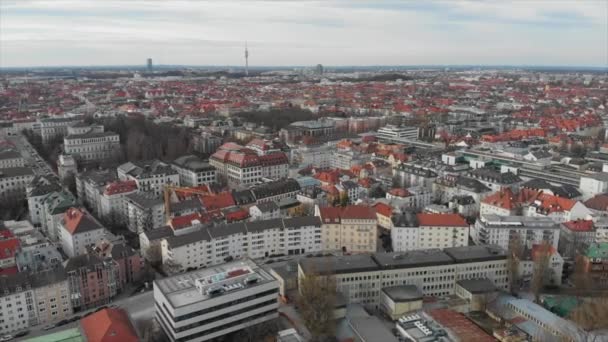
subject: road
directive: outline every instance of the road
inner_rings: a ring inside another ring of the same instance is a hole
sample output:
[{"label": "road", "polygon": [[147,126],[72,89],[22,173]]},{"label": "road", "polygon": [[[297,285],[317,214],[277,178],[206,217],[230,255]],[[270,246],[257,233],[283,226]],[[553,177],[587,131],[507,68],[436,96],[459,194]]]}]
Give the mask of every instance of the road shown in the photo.
[{"label": "road", "polygon": [[53,177],[58,180],[58,178],[55,172],[49,164],[41,157],[33,146],[27,141],[26,137],[22,134],[17,134],[19,135],[10,137],[10,141],[15,144],[16,147],[26,161],[27,165],[32,167],[36,175],[44,175]]}]

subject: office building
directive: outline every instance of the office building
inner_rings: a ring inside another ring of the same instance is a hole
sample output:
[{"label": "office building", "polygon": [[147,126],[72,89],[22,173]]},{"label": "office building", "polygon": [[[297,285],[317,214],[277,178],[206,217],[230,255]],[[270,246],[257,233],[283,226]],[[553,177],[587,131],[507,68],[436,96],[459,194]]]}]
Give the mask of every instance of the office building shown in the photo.
[{"label": "office building", "polygon": [[67,134],[64,138],[64,142],[63,149],[65,154],[71,155],[79,162],[85,163],[90,162],[98,162],[107,160],[119,155],[120,151],[120,139],[118,134],[104,131],[103,125],[96,125],[76,124],[67,128]]},{"label": "office building", "polygon": [[199,342],[211,340],[273,319],[278,318],[278,283],[276,279],[250,260],[244,260],[220,265],[215,267],[154,281],[155,317],[170,341],[184,341]]},{"label": "office building", "polygon": [[25,200],[26,196],[26,188],[33,179],[35,175],[33,170],[28,167],[11,167],[9,168],[0,168],[0,200],[15,201]]},{"label": "office building", "polygon": [[463,279],[488,278],[497,288],[505,290],[509,288],[506,251],[498,246],[486,245],[449,248],[442,250],[436,249],[412,251],[403,253],[381,253],[344,256],[317,257],[300,259],[298,267],[298,276],[300,280],[310,274],[331,275],[335,277],[337,289],[346,299],[348,303],[361,303],[380,308],[380,293],[382,288],[400,285],[415,285],[422,291],[425,296],[445,296],[454,294],[456,282]]}]

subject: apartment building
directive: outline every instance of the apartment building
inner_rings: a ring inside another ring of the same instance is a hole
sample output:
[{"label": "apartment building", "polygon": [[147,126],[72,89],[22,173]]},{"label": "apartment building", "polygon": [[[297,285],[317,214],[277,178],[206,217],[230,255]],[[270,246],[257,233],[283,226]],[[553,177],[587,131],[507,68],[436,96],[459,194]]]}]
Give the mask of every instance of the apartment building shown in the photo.
[{"label": "apartment building", "polygon": [[180,177],[177,171],[167,164],[158,160],[152,160],[154,161],[140,162],[128,162],[119,166],[117,169],[118,177],[122,180],[132,180],[136,181],[139,191],[153,194],[158,198],[162,198],[166,185],[180,186]]},{"label": "apartment building", "polygon": [[199,186],[213,183],[217,181],[216,176],[216,169],[208,163],[196,156],[192,155],[186,155],[173,160],[172,167],[178,172],[181,186],[188,187],[197,187]]},{"label": "apartment building", "polygon": [[4,168],[21,167],[25,167],[25,160],[18,151],[11,149],[5,150],[0,150],[0,169]]},{"label": "apartment building", "polygon": [[43,202],[47,195],[53,192],[61,191],[61,186],[54,180],[46,176],[35,176],[26,188],[26,192],[28,203],[28,209],[30,222],[35,225],[40,225],[44,217]]},{"label": "apartment building", "polygon": [[323,243],[323,250],[340,250],[344,252],[355,253],[376,252],[377,235],[376,230],[377,222],[377,217],[374,209],[370,207],[362,205],[351,205],[343,208],[339,207],[315,207],[315,216],[319,217],[322,223]]},{"label": "apartment building", "polygon": [[594,222],[591,220],[577,220],[565,222],[561,226],[558,252],[564,257],[572,258],[576,257],[579,253],[583,253],[588,247],[596,241],[596,230],[594,226]]},{"label": "apartment building", "polygon": [[230,333],[251,327],[270,320],[278,318],[278,281],[249,259],[225,264],[209,268],[154,281],[155,318],[170,341],[187,341],[198,342],[212,340]]},{"label": "apartment building", "polygon": [[67,127],[67,134],[64,138],[64,143],[63,147],[64,153],[75,157],[79,162],[102,161],[112,158],[118,152],[120,152],[120,140],[119,135],[113,132],[105,132],[103,125],[95,125],[78,124]]},{"label": "apartment building", "polygon": [[126,195],[125,200],[127,220],[127,227],[133,232],[139,233],[163,226],[166,221],[164,202],[153,194],[149,193],[138,192]]},{"label": "apartment building", "polygon": [[255,259],[277,255],[293,255],[319,252],[323,250],[322,246],[321,223],[318,217],[307,216],[282,219],[275,219],[251,222],[244,222],[205,228],[205,227],[183,234],[176,230],[174,236],[170,236],[161,241],[162,263],[177,265],[182,269],[197,268],[220,264],[228,258],[251,258]]},{"label": "apartment building", "polygon": [[295,199],[298,192],[300,192],[301,188],[299,184],[296,180],[290,178],[290,179],[274,181],[265,183],[252,187],[251,191],[255,197],[256,203],[274,202],[278,202],[284,199],[289,198]]},{"label": "apartment building", "polygon": [[90,215],[81,209],[75,208],[70,208],[65,213],[59,227],[59,239],[63,250],[66,255],[71,258],[75,256],[87,253],[88,248],[92,246],[106,234],[105,228]]},{"label": "apartment building", "polygon": [[40,133],[43,143],[47,143],[53,139],[57,137],[65,137],[68,133],[68,127],[80,124],[82,121],[80,117],[63,117],[59,118],[50,118],[40,119]]},{"label": "apartment building", "polygon": [[57,165],[57,172],[60,180],[64,181],[71,178],[76,176],[78,172],[77,162],[73,155],[62,154],[58,156]]},{"label": "apartment building", "polygon": [[92,253],[89,253],[69,258],[65,267],[68,278],[72,307],[76,310],[81,310],[101,305],[108,304],[113,297],[121,290],[120,286],[118,266],[114,260],[110,259],[104,259]]},{"label": "apartment building", "polygon": [[86,206],[96,215],[100,215],[101,207],[101,198],[106,186],[118,180],[116,173],[112,170],[106,169],[102,170],[95,169],[91,170],[85,171],[77,175],[75,179],[77,194],[78,198],[82,204]]},{"label": "apartment building", "polygon": [[116,181],[106,185],[99,197],[99,217],[104,220],[113,224],[121,224],[127,222],[128,215],[126,195],[137,193],[138,191],[136,182],[132,180],[126,181]]},{"label": "apartment building", "polygon": [[415,187],[419,187],[431,189],[435,180],[439,176],[436,172],[426,168],[416,165],[403,163],[394,168],[393,169],[393,177],[400,187],[406,188]]},{"label": "apartment building", "polygon": [[530,248],[535,244],[540,244],[545,241],[551,244],[554,248],[558,247],[560,236],[560,226],[551,219],[544,217],[501,216],[497,215],[486,215],[480,217],[472,227],[470,235],[473,241],[477,244],[490,244],[497,245],[503,248],[508,249],[510,242],[516,235],[522,246]]},{"label": "apartment building", "polygon": [[33,273],[24,272],[13,275],[0,277],[0,286],[3,290],[0,294],[0,334],[4,335],[26,330],[33,326],[56,322],[71,316],[73,312],[69,297],[69,288],[65,271],[61,269],[55,269],[50,271]]},{"label": "apartment building", "polygon": [[64,214],[68,209],[78,205],[76,198],[69,192],[64,190],[49,193],[43,200],[42,203],[41,226],[42,230],[46,232],[47,235],[51,240],[56,241],[59,237],[59,227]]},{"label": "apartment building", "polygon": [[8,168],[0,168],[0,200],[13,201],[18,201],[26,199],[26,189],[35,176],[34,171],[28,167],[10,167]]},{"label": "apartment building", "polygon": [[469,225],[463,217],[458,214],[437,214],[421,213],[414,215],[408,213],[396,217],[391,232],[392,247],[394,252],[403,252],[411,250],[438,248],[460,247],[468,245],[469,229]]},{"label": "apartment building", "polygon": [[403,253],[382,253],[341,256],[304,258],[299,260],[298,269],[298,279],[302,279],[311,274],[329,275],[335,277],[337,289],[345,298],[348,303],[360,303],[380,308],[381,288],[402,285],[414,285],[423,292],[424,296],[444,296],[454,294],[456,282],[465,279],[488,278],[498,289],[505,290],[509,289],[506,251],[498,246],[485,245],[450,248],[442,250],[438,249],[411,251]]}]

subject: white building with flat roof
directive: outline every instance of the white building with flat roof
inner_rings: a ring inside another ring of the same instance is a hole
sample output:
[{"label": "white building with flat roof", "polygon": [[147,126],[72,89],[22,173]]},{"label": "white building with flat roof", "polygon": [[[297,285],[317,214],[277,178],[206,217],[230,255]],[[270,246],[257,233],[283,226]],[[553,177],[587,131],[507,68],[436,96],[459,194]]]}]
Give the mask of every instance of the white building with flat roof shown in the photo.
[{"label": "white building with flat roof", "polygon": [[155,317],[170,341],[182,341],[197,342],[206,341],[274,319],[278,317],[278,299],[279,285],[277,280],[249,259],[241,261],[227,263],[203,270],[196,271],[154,281]]},{"label": "white building with flat roof", "polygon": [[480,217],[472,227],[470,233],[471,237],[476,244],[494,244],[506,249],[509,247],[509,242],[516,233],[522,245],[531,248],[533,244],[540,244],[544,241],[549,242],[554,248],[558,247],[560,232],[560,225],[554,222],[551,218],[545,217],[500,216],[498,215],[485,215]]}]

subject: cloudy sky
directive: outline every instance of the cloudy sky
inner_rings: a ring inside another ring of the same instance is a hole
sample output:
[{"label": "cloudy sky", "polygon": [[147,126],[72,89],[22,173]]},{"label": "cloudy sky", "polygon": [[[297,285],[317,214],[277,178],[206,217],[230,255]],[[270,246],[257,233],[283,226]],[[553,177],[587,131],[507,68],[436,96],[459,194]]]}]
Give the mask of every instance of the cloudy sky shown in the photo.
[{"label": "cloudy sky", "polygon": [[608,66],[608,0],[598,0],[430,1],[268,1],[206,1],[52,0],[40,1],[20,0],[0,0],[0,67],[21,66],[106,65],[145,64],[146,57],[152,57],[155,64],[218,65],[241,65],[246,40],[250,51],[250,66],[286,65],[417,65],[442,64],[604,66]]}]

